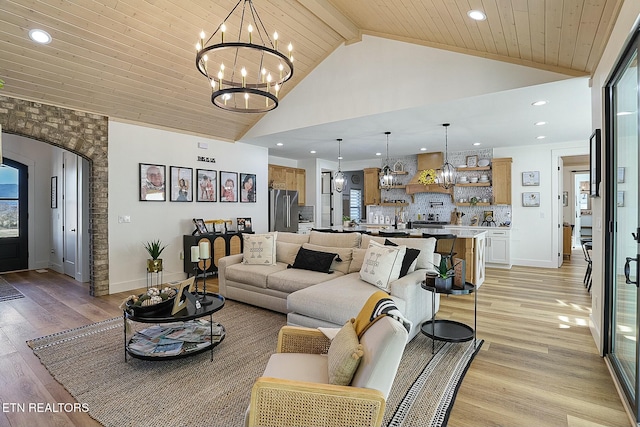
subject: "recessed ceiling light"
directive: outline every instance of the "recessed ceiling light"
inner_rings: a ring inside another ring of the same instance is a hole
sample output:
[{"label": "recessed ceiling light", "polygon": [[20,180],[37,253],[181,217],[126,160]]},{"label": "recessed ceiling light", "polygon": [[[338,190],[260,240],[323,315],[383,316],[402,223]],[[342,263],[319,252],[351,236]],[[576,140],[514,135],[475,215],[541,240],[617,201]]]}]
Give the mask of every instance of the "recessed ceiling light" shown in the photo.
[{"label": "recessed ceiling light", "polygon": [[338,160],[342,160],[343,158],[344,157],[340,156],[339,155]]},{"label": "recessed ceiling light", "polygon": [[478,146],[482,144],[480,142],[476,142],[472,144],[475,146]]},{"label": "recessed ceiling light", "polygon": [[547,104],[547,101],[541,100],[534,102],[530,105],[537,106],[541,106]]},{"label": "recessed ceiling light", "polygon": [[622,116],[631,115],[634,113],[630,111],[621,111],[616,114],[618,116]]},{"label": "recessed ceiling light", "polygon": [[536,122],[535,125],[538,126],[542,126],[547,124],[547,122],[545,121],[538,121],[540,122]]},{"label": "recessed ceiling light", "polygon": [[310,153],[312,154],[316,154],[316,150],[311,150]]},{"label": "recessed ceiling light", "polygon": [[280,142],[275,145],[279,146],[283,146],[284,144]]},{"label": "recessed ceiling light", "polygon": [[486,14],[479,10],[471,10],[467,12],[467,15],[472,19],[477,21],[481,21],[486,20]]},{"label": "recessed ceiling light", "polygon": [[420,147],[420,151],[425,151],[428,149],[426,147],[422,147],[421,149]]},{"label": "recessed ceiling light", "polygon": [[537,136],[536,139],[540,139],[538,140],[544,139],[547,137],[545,136],[540,135],[542,136]]},{"label": "recessed ceiling light", "polygon": [[377,151],[376,156],[380,156],[383,154],[379,152],[378,153]]},{"label": "recessed ceiling light", "polygon": [[29,31],[29,36],[32,41],[42,44],[47,44],[51,42],[52,38],[49,33],[43,30],[39,29],[33,29]]}]

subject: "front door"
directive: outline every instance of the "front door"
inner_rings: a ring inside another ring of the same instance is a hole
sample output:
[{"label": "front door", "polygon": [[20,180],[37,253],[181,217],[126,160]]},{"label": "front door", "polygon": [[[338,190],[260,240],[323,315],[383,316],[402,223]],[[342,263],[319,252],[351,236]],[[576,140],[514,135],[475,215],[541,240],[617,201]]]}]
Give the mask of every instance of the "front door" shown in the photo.
[{"label": "front door", "polygon": [[608,358],[638,421],[639,396],[638,363],[640,339],[638,335],[639,281],[640,203],[638,195],[640,184],[638,171],[639,161],[640,77],[638,70],[638,32],[634,40],[618,65],[611,81],[606,88],[607,94],[606,101],[607,137],[603,139],[607,143],[606,193],[605,198],[607,231],[605,235],[605,286],[609,310],[607,318],[608,340],[607,344]]},{"label": "front door", "polygon": [[0,167],[0,272],[28,269],[28,206],[27,202],[28,194],[27,182],[28,170],[26,165],[4,158],[3,163]]}]

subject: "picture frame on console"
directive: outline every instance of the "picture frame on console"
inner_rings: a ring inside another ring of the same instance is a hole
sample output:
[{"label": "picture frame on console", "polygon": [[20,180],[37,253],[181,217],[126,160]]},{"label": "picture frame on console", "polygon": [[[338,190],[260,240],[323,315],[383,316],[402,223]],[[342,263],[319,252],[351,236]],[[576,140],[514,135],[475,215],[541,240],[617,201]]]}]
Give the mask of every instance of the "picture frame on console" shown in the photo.
[{"label": "picture frame on console", "polygon": [[196,169],[197,180],[196,199],[197,202],[216,202],[217,200],[216,194],[217,184],[217,170]]},{"label": "picture frame on console", "polygon": [[193,221],[196,227],[196,230],[197,234],[208,234],[208,230],[204,221],[204,219],[198,219],[194,218]]},{"label": "picture frame on console", "polygon": [[193,176],[193,169],[184,167],[172,166],[170,168],[170,201],[175,202],[193,202],[193,188],[192,184]]},{"label": "picture frame on console", "polygon": [[240,232],[251,232],[252,230],[252,222],[250,217],[248,218],[237,218],[237,231]]},{"label": "picture frame on console", "polygon": [[193,293],[195,289],[194,282],[195,284],[195,275],[178,284],[177,291],[175,298],[174,303],[171,314],[174,315],[187,307],[188,300],[185,294],[185,292]]}]

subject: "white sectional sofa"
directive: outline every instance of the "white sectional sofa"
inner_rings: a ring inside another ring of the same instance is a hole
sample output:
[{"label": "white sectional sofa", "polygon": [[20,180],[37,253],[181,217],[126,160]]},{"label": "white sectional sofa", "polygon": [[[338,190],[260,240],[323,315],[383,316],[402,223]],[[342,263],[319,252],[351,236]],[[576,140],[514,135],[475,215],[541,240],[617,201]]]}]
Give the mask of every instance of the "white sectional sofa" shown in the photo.
[{"label": "white sectional sofa", "polygon": [[[226,298],[247,303],[287,314],[288,324],[309,327],[341,327],[350,318],[355,317],[370,295],[380,289],[361,279],[360,272],[370,240],[384,244],[386,238],[352,233],[326,233],[314,231],[307,235],[278,232],[276,239],[276,263],[272,265],[249,265],[241,263],[244,255],[240,254],[224,257],[219,260],[219,292]],[[439,262],[439,255],[434,253],[436,240],[432,238],[388,238],[392,243],[421,250],[415,262],[415,270],[390,283],[390,295],[398,308],[413,325],[409,334],[410,340],[418,333],[423,322],[432,318],[432,293],[421,288],[420,284],[427,270],[433,270]],[[300,248],[339,254],[340,261],[334,260],[331,266],[332,274],[286,267],[294,262],[296,254]],[[439,295],[435,295],[436,312],[439,306]]]}]

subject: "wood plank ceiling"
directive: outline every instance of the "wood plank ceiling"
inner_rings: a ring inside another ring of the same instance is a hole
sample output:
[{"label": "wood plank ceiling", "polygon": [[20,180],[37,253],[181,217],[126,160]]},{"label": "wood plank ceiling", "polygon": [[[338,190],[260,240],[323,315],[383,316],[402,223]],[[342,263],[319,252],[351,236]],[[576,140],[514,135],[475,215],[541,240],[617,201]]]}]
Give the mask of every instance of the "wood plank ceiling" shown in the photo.
[{"label": "wood plank ceiling", "polygon": [[[211,33],[233,7],[237,0],[1,0],[0,5],[0,78],[6,81],[2,94],[106,115],[118,119],[171,128],[231,141],[237,140],[264,115],[231,113],[215,108],[211,103],[206,80],[195,70],[195,46],[200,30]],[[268,31],[278,30],[282,43],[294,42],[295,75],[283,90],[284,96],[326,57],[344,42],[357,42],[363,34],[390,38],[578,76],[590,74],[598,63],[622,0],[253,0]],[[37,45],[28,39],[28,30],[42,28],[54,36],[50,45]],[[477,22],[469,19],[466,12],[472,9],[484,10],[488,20]]]}]

